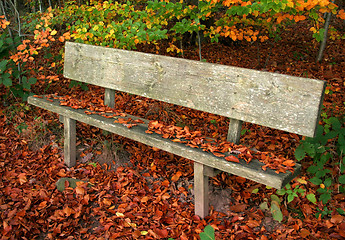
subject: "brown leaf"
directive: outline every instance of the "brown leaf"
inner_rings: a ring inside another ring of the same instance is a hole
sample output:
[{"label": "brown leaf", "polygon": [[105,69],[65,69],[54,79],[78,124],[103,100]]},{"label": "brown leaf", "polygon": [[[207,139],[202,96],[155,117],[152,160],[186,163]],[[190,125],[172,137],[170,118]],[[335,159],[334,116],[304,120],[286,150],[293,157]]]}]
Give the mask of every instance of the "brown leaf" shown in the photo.
[{"label": "brown leaf", "polygon": [[43,201],[39,204],[38,209],[39,210],[44,209],[47,205],[47,201]]},{"label": "brown leaf", "polygon": [[154,230],[157,235],[161,238],[167,238],[168,236],[168,231],[165,229],[160,230],[162,229],[156,229]]},{"label": "brown leaf", "polygon": [[20,173],[18,176],[19,181],[21,185],[27,182],[26,174],[24,173]]},{"label": "brown leaf", "polygon": [[234,212],[244,212],[248,205],[246,204],[238,204],[230,206],[230,210]]},{"label": "brown leaf", "polygon": [[344,218],[343,216],[339,215],[336,215],[332,216],[332,217],[330,221],[334,224],[338,224],[342,222],[343,222]]},{"label": "brown leaf", "polygon": [[301,229],[300,234],[301,237],[305,238],[309,236],[310,235],[310,231],[306,229]]}]

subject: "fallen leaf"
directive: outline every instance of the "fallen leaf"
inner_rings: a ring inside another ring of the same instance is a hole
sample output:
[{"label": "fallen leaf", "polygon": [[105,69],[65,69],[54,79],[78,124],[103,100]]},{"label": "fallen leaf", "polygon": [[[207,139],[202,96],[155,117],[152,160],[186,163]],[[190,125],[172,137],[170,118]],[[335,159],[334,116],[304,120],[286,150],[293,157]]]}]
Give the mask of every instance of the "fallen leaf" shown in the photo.
[{"label": "fallen leaf", "polygon": [[232,155],[225,157],[225,161],[226,160],[230,162],[240,163],[238,162],[240,162],[238,158]]},{"label": "fallen leaf", "polygon": [[177,180],[181,177],[182,173],[183,172],[177,171],[175,175],[172,176],[171,180],[174,182],[179,181]]}]

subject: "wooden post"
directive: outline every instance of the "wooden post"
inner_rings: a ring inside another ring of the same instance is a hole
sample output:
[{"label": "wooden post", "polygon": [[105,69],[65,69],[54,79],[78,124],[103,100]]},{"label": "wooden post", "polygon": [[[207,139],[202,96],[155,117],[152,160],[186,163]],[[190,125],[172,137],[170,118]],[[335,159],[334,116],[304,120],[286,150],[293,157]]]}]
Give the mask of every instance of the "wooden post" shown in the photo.
[{"label": "wooden post", "polygon": [[239,144],[241,133],[241,132],[243,121],[235,119],[230,119],[229,127],[228,130],[227,141],[232,142],[236,144]]},{"label": "wooden post", "polygon": [[213,170],[211,168],[207,166],[197,162],[194,162],[194,194],[195,210],[195,214],[203,218],[209,214],[209,198],[208,194],[209,190],[209,177],[204,173],[209,173]]},{"label": "wooden post", "polygon": [[104,104],[112,108],[116,107],[115,106],[115,90],[110,89],[106,88],[105,89]]},{"label": "wooden post", "polygon": [[64,116],[64,122],[63,120],[64,126],[64,157],[65,163],[68,167],[72,167],[76,165],[76,120]]}]

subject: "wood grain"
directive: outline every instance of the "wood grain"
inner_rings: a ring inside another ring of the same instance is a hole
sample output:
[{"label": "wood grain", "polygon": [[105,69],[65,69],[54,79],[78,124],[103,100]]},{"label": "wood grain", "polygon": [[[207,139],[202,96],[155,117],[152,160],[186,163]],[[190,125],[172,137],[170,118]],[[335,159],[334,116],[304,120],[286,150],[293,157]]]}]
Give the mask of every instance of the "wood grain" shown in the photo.
[{"label": "wood grain", "polygon": [[143,53],[68,42],[65,47],[64,76],[71,79],[150,98],[228,117],[234,119],[257,124],[307,136],[313,137],[318,123],[324,92],[325,82],[323,81],[235,67]]}]

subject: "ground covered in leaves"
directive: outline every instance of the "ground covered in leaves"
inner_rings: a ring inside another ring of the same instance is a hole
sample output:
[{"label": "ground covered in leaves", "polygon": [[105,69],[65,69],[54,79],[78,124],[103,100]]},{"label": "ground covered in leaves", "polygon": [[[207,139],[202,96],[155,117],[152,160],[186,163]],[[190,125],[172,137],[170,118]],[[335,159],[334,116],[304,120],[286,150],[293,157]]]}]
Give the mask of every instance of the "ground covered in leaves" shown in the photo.
[{"label": "ground covered in leaves", "polygon": [[[257,183],[223,173],[212,179],[212,194],[210,215],[203,220],[194,215],[193,182],[193,162],[115,135],[104,133],[100,130],[81,123],[77,123],[78,165],[69,169],[63,164],[63,133],[62,126],[56,115],[28,105],[12,101],[10,106],[0,105],[0,239],[166,239],[170,237],[177,239],[198,239],[199,234],[207,224],[215,229],[217,239],[345,239],[345,218],[335,211],[328,217],[316,219],[315,215],[317,207],[305,198],[298,197],[288,204],[282,196],[281,208],[285,219],[280,223],[272,219],[271,213],[259,207],[263,202],[269,204],[270,197],[275,191]],[[317,50],[308,34],[302,34],[309,29],[287,29],[279,43],[241,43],[223,42],[219,44],[203,44],[201,57],[211,62],[326,80],[332,93],[326,95],[324,104],[328,113],[338,115],[344,113],[345,69],[345,57],[344,40],[331,41],[326,50],[325,60],[321,63],[314,63]],[[131,95],[121,93],[116,96],[116,108],[130,114],[202,131],[204,135],[222,140],[226,139],[228,120],[222,117],[178,107]],[[290,159],[294,158],[294,150],[298,144],[300,136],[245,123],[246,132],[241,139],[242,144],[263,151],[270,151]],[[43,82],[35,87],[35,93],[40,94],[48,93],[69,94],[79,99],[86,99],[96,104],[102,102],[103,89],[90,86],[90,92],[85,92],[78,88],[68,89],[69,80],[60,77],[60,81],[51,83],[48,90]],[[83,180],[73,188],[64,182],[62,193],[57,188],[57,181],[62,178],[73,178]],[[309,193],[316,193],[315,186],[306,181],[306,172],[302,171],[300,178],[293,181],[303,185]],[[345,209],[344,195],[334,192],[330,205]],[[190,46],[185,49],[183,57],[198,60],[197,47]],[[146,52],[156,52],[148,46],[141,46],[140,50]],[[310,164],[306,159],[302,164],[304,169]],[[166,54],[163,43],[160,54]]]}]

